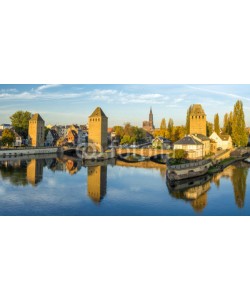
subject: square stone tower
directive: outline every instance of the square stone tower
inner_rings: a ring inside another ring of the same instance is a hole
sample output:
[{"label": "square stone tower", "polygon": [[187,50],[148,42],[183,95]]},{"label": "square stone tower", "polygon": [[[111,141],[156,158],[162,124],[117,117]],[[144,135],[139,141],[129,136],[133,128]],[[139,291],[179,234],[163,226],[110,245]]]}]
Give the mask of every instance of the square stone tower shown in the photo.
[{"label": "square stone tower", "polygon": [[199,104],[195,104],[193,105],[192,105],[190,113],[190,134],[201,134],[205,136],[207,135],[206,130],[206,115],[201,105]]},{"label": "square stone tower", "polygon": [[103,152],[107,150],[108,132],[107,134],[108,126],[108,119],[100,107],[97,107],[91,115],[89,116],[88,121],[89,128],[88,131],[88,152]]},{"label": "square stone tower", "polygon": [[33,115],[29,122],[29,128],[28,133],[29,141],[29,145],[35,147],[40,147],[44,146],[45,130],[45,123],[44,121],[38,113],[37,113]]}]

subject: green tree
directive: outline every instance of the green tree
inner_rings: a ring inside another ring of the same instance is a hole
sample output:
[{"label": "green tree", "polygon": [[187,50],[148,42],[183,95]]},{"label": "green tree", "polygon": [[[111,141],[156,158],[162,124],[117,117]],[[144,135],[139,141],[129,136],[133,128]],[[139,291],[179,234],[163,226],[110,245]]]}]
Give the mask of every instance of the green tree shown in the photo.
[{"label": "green tree", "polygon": [[206,124],[206,128],[207,136],[209,137],[213,132],[213,124],[212,123],[207,121]]},{"label": "green tree", "polygon": [[178,159],[176,160],[180,160],[186,158],[187,158],[187,152],[185,150],[181,149],[175,149],[173,153],[173,158]]},{"label": "green tree", "polygon": [[232,135],[232,131],[233,117],[233,112],[230,112],[228,119],[227,134]]},{"label": "green tree", "polygon": [[173,119],[170,118],[168,122],[168,128],[169,138],[172,139],[173,138],[174,124]]},{"label": "green tree", "polygon": [[4,146],[8,146],[6,147],[12,146],[15,141],[15,135],[13,131],[9,129],[4,129],[2,133],[2,145]]},{"label": "green tree", "polygon": [[219,117],[218,112],[216,115],[215,113],[214,120],[214,131],[218,134],[220,134],[220,130]]},{"label": "green tree", "polygon": [[227,130],[228,132],[228,128],[229,116],[227,112],[224,116],[223,125],[223,130],[222,130],[224,134],[228,133]]},{"label": "green tree", "polygon": [[166,120],[164,117],[161,122],[160,129],[162,130],[166,130],[167,129]]},{"label": "green tree", "polygon": [[186,133],[189,134],[190,132],[190,115],[192,107],[192,105],[188,108],[186,118]]},{"label": "green tree", "polygon": [[233,118],[232,129],[232,139],[234,144],[238,146],[246,146],[248,143],[248,135],[246,130],[244,113],[242,100],[241,102],[239,99],[234,106]]},{"label": "green tree", "polygon": [[122,138],[124,135],[124,128],[121,126],[114,126],[113,129],[116,135],[116,137]]},{"label": "green tree", "polygon": [[28,137],[28,133],[29,121],[31,119],[32,115],[30,112],[26,111],[17,111],[10,117],[12,125],[16,132],[24,138],[26,138]]}]

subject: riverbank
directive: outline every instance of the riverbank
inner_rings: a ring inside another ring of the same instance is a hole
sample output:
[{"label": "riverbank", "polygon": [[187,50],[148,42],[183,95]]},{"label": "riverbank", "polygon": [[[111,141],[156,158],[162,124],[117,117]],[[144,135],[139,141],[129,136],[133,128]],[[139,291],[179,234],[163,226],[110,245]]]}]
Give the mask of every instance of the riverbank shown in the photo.
[{"label": "riverbank", "polygon": [[0,149],[0,159],[8,157],[20,157],[29,155],[48,154],[55,154],[60,152],[60,148],[58,147],[35,147],[37,148],[31,147],[22,147],[18,148]]}]

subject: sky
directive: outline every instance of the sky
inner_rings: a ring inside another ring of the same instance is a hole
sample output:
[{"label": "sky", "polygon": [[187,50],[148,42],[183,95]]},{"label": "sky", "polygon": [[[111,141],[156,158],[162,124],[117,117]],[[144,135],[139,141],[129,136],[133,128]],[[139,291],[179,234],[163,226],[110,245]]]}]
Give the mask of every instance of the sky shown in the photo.
[{"label": "sky", "polygon": [[154,116],[154,124],[157,129],[163,117],[167,120],[172,117],[175,125],[184,125],[186,121],[186,111],[191,104],[202,104],[206,114],[208,121],[213,122],[214,114],[219,113],[221,126],[223,125],[223,118],[224,114],[232,110],[235,103],[238,99],[242,100],[244,106],[246,126],[250,126],[250,85],[209,85],[177,84],[171,85],[127,84],[79,85],[68,84],[63,85],[59,84],[38,84],[34,85],[24,84],[20,85],[14,84],[2,85],[0,87],[0,124],[5,123],[10,123],[9,117],[18,110],[26,110],[34,113],[39,112],[47,124],[53,124],[62,125],[75,123],[80,124],[86,124],[89,116],[97,106],[100,106],[108,117],[109,127],[116,125],[122,125],[127,122],[137,126],[142,126],[142,122],[148,119],[149,110],[151,106]]}]

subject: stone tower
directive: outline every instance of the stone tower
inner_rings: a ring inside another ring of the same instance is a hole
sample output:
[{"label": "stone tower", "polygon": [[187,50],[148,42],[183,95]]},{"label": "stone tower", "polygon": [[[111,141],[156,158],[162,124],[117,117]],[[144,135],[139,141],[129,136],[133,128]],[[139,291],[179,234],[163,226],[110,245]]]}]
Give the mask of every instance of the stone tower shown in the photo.
[{"label": "stone tower", "polygon": [[108,126],[108,119],[100,107],[97,107],[91,115],[89,116],[88,121],[89,128],[88,131],[88,151],[91,152],[97,151],[98,152],[103,152],[107,150],[108,132],[107,134]]},{"label": "stone tower", "polygon": [[194,104],[193,106],[192,104],[190,115],[190,134],[201,134],[205,136],[207,135],[206,130],[206,115],[201,105],[199,104]]},{"label": "stone tower", "polygon": [[99,202],[103,199],[106,194],[107,180],[107,166],[90,166],[92,167],[88,167],[88,196],[95,202]]},{"label": "stone tower", "polygon": [[44,123],[44,121],[38,113],[37,113],[33,115],[29,122],[28,139],[29,137],[29,145],[35,147],[39,147],[44,146],[45,121]]}]

